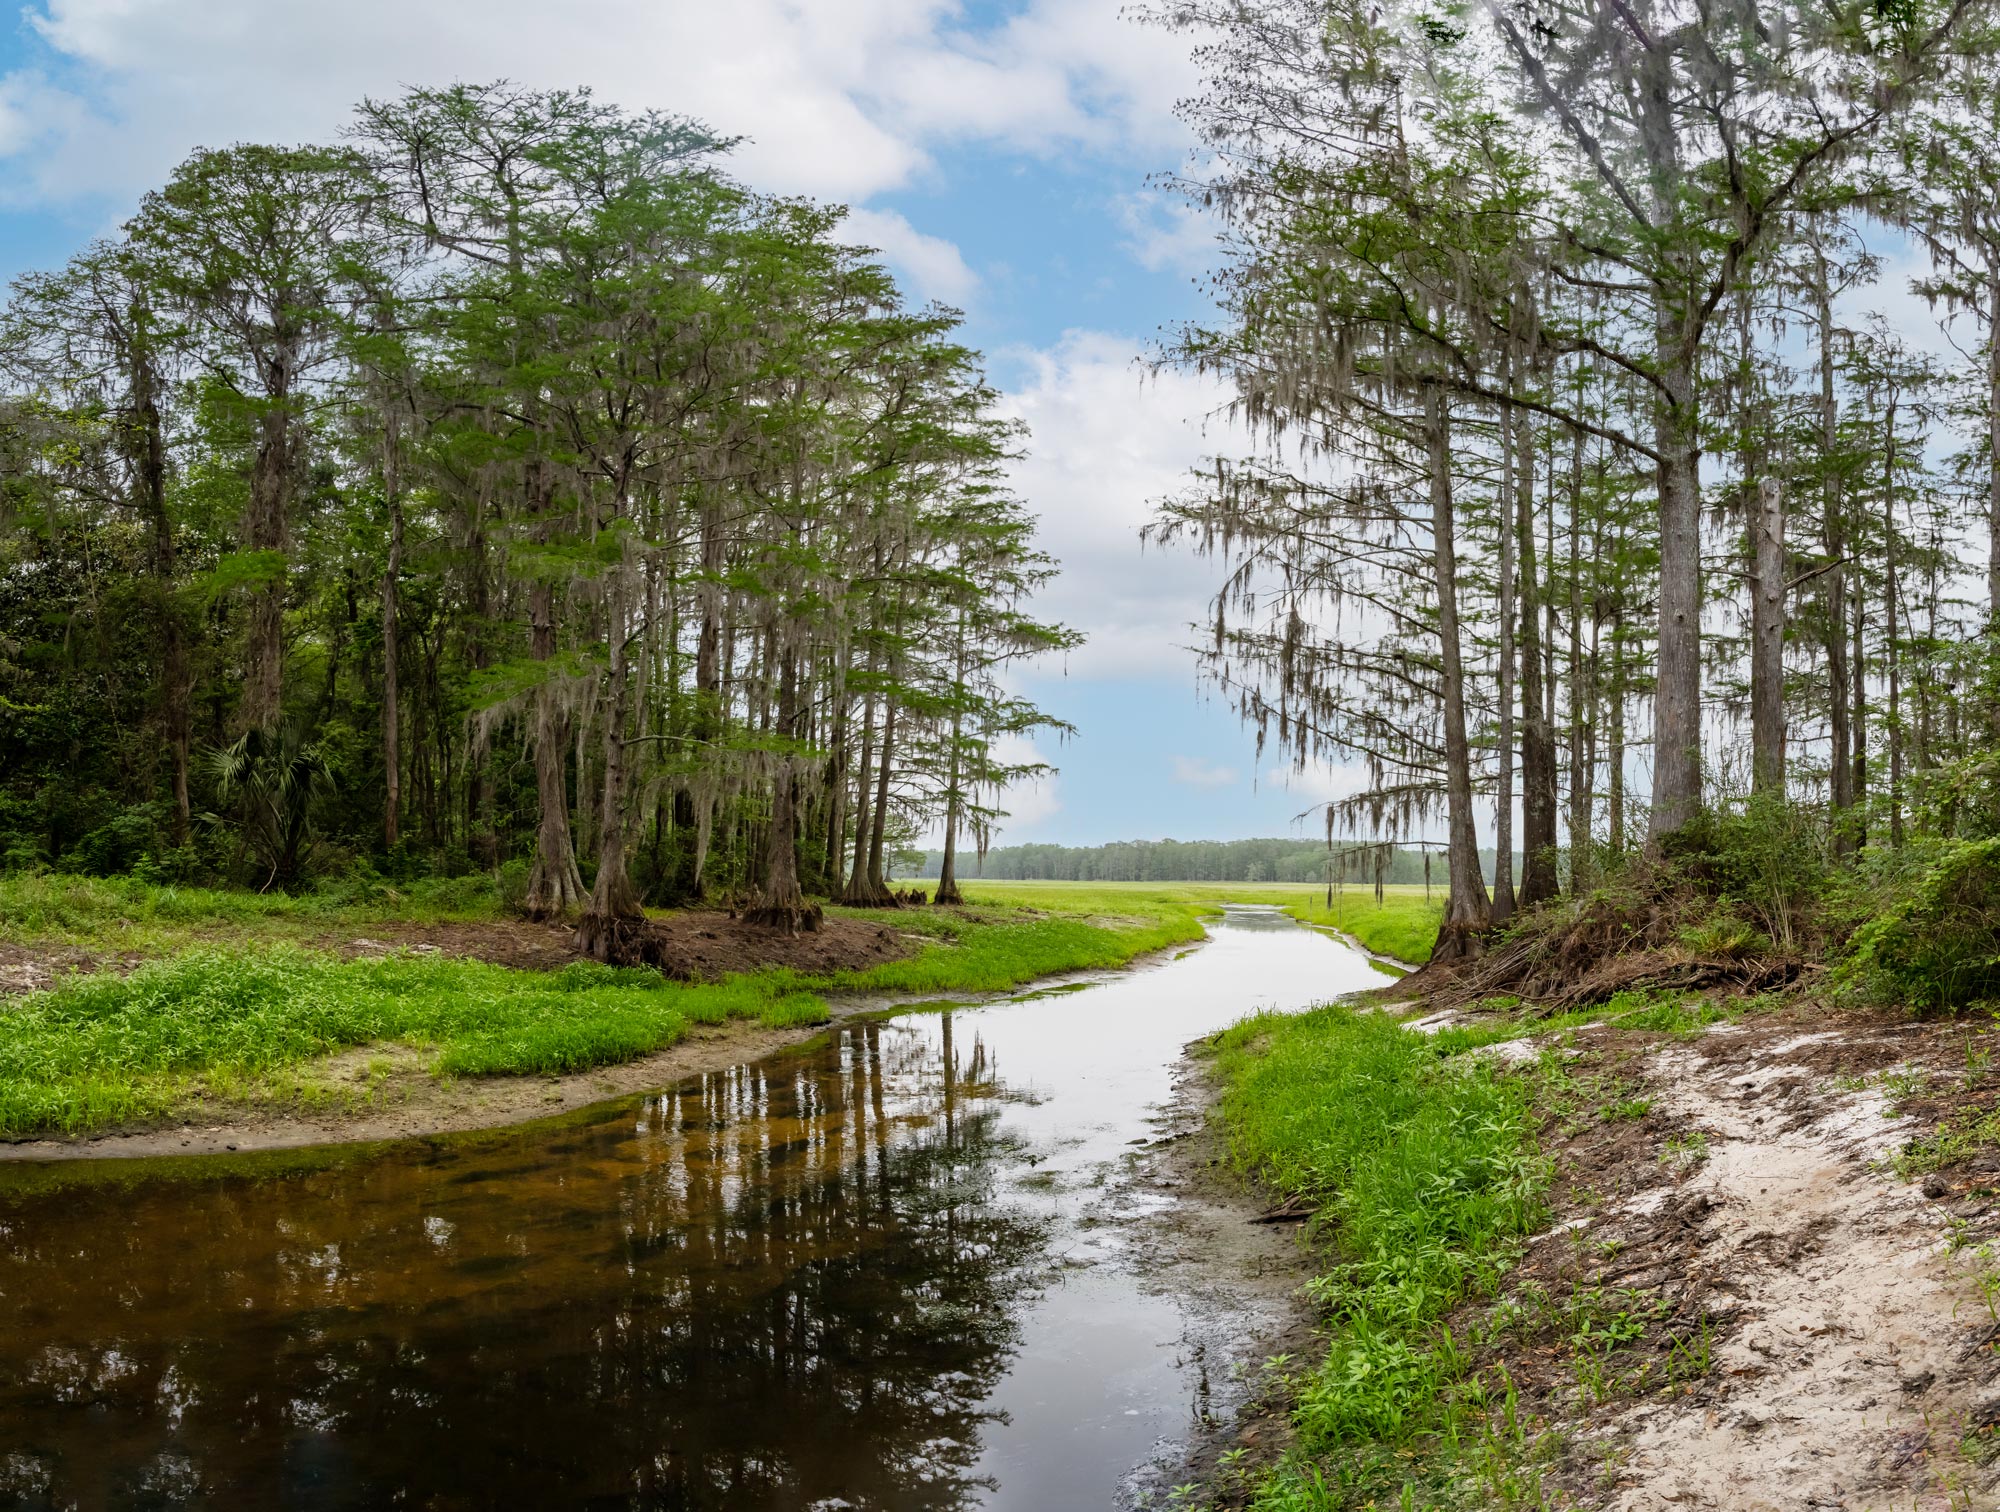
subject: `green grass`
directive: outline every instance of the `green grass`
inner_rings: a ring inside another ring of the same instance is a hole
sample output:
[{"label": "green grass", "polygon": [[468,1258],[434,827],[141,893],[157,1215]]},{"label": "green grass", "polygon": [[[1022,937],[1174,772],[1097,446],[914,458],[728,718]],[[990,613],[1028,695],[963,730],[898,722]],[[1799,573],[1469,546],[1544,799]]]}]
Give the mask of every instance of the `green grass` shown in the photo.
[{"label": "green grass", "polygon": [[0,874],[0,939],[17,942],[109,947],[151,953],[219,932],[254,931],[264,938],[339,924],[361,925],[374,920],[430,921],[499,917],[500,909],[492,880],[483,875],[395,884],[378,881],[334,882],[301,894],[161,885],[128,878]]},{"label": "green grass", "polygon": [[1376,905],[1372,888],[1352,885],[1336,895],[1332,909],[1327,906],[1324,888],[1282,883],[1116,883],[1017,882],[980,880],[960,884],[970,903],[1122,914],[1227,903],[1263,904],[1280,908],[1306,924],[1340,929],[1372,951],[1415,966],[1428,961],[1447,897],[1442,887],[1427,894],[1422,886],[1386,886],[1382,905]]},{"label": "green grass", "polygon": [[1395,1505],[1419,1439],[1490,1433],[1484,1383],[1468,1377],[1465,1351],[1444,1325],[1447,1314],[1464,1300],[1492,1295],[1524,1238],[1544,1221],[1545,1164],[1535,1151],[1534,1118],[1526,1083],[1465,1052],[1488,1037],[1460,1032],[1415,1035],[1387,1016],[1331,1007],[1293,1016],[1260,1015],[1217,1039],[1223,1113],[1238,1163],[1280,1191],[1321,1204],[1312,1230],[1326,1267],[1309,1288],[1326,1313],[1326,1357],[1294,1382],[1299,1446],[1262,1486],[1255,1504],[1263,1512]]},{"label": "green grass", "polygon": [[1121,967],[1141,955],[1204,936],[1196,907],[1174,902],[1128,903],[1116,913],[1096,907],[1093,899],[1066,900],[1064,912],[1037,917],[1022,912],[1019,903],[996,914],[988,900],[973,893],[967,902],[986,917],[965,918],[949,913],[911,913],[906,920],[937,939],[914,956],[855,971],[812,976],[773,972],[773,977],[802,989],[821,991],[878,991],[902,994],[999,992],[1050,974]]},{"label": "green grass", "polygon": [[786,985],[743,976],[715,984],[670,984],[654,973],[575,963],[553,973],[525,972],[479,962],[409,955],[350,962],[280,944],[255,953],[208,947],[142,966],[128,976],[84,975],[22,1000],[0,1016],[0,1134],[69,1133],[166,1117],[196,1094],[254,1097],[286,1084],[278,1075],[346,1047],[402,1043],[434,1051],[432,1069],[448,1076],[570,1072],[635,1057],[675,1042],[691,1024],[750,1017],[781,1025],[825,1021],[825,1003]]},{"label": "green grass", "polygon": [[913,994],[997,992],[1059,972],[1122,966],[1140,954],[1201,937],[1198,908],[1182,901],[1125,899],[1113,913],[1096,897],[1079,897],[1061,912],[991,905],[967,914],[914,910],[894,916],[898,929],[929,937],[917,954],[862,970],[809,975],[779,968],[736,975],[714,984],[670,984],[651,971],[614,971],[582,962],[548,974],[438,956],[397,953],[378,959],[344,960],[301,946],[300,937],[365,927],[372,918],[495,917],[490,887],[455,883],[407,889],[361,888],[293,897],[161,887],[133,881],[38,877],[0,879],[0,937],[111,943],[134,953],[167,952],[129,973],[77,975],[0,1011],[0,1137],[83,1132],[162,1121],[204,1099],[262,1102],[316,1094],[310,1063],[341,1050],[374,1044],[418,1047],[437,1076],[492,1076],[571,1072],[632,1059],[674,1043],[691,1024],[747,1018],[786,1028],[826,1022],[828,992]]}]

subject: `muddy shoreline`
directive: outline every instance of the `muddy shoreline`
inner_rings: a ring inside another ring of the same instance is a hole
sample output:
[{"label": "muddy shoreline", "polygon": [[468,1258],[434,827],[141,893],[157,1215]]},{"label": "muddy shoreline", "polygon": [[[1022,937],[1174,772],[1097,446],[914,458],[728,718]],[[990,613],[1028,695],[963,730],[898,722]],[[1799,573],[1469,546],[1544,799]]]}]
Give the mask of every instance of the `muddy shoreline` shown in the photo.
[{"label": "muddy shoreline", "polygon": [[1132,1156],[1131,1177],[1138,1190],[1174,1199],[1173,1204],[1140,1220],[1137,1227],[1147,1254],[1141,1270],[1149,1283],[1182,1298],[1190,1324],[1181,1347],[1202,1364],[1203,1392],[1199,1411],[1179,1452],[1143,1470],[1130,1490],[1147,1493],[1160,1505],[1176,1486],[1194,1482],[1212,1488],[1208,1504],[1217,1509],[1237,1505],[1217,1482],[1227,1454],[1241,1467],[1272,1464],[1293,1441],[1290,1396],[1261,1369],[1273,1357],[1310,1358],[1318,1322],[1302,1288],[1317,1269],[1300,1222],[1266,1222],[1270,1196],[1232,1168],[1226,1134],[1215,1112],[1220,1091],[1202,1040],[1188,1044],[1176,1069],[1173,1095],[1153,1119],[1159,1136]]},{"label": "muddy shoreline", "polygon": [[63,1138],[44,1137],[0,1142],[0,1163],[132,1159],[281,1150],[460,1134],[520,1125],[758,1060],[813,1042],[834,1026],[862,1017],[936,1006],[968,1006],[1089,985],[1158,967],[1203,944],[1195,941],[1148,953],[1117,969],[1056,973],[1004,992],[943,998],[867,994],[830,999],[828,1024],[778,1029],[747,1021],[693,1026],[683,1039],[659,1051],[625,1062],[559,1075],[440,1079],[431,1074],[423,1055],[404,1046],[360,1046],[298,1068],[328,1097],[325,1106],[217,1104],[187,1113],[177,1122]]}]

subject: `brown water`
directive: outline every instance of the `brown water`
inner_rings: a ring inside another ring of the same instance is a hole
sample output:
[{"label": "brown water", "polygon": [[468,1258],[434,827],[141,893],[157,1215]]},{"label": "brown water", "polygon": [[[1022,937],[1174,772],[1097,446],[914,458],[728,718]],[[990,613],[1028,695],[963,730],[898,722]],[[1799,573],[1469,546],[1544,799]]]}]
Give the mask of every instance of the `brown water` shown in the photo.
[{"label": "brown water", "polygon": [[1199,952],[1080,991],[851,1024],[799,1052],[563,1118],[484,1135],[312,1153],[0,1168],[0,1507],[881,1509],[1116,1508],[1171,1463],[1217,1384],[1187,1304],[1147,1272],[1138,1221],[1171,1200],[1123,1180],[1130,1148],[1147,1137],[1182,1044],[1261,1006],[1297,1007],[1379,981],[1359,953],[1266,911],[1232,910]]}]

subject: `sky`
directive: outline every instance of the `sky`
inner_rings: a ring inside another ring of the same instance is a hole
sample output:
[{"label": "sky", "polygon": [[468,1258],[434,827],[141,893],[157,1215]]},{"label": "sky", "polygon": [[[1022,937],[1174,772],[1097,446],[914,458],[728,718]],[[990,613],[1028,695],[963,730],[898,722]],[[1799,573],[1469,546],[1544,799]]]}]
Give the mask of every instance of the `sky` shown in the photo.
[{"label": "sky", "polygon": [[1214,564],[1140,545],[1152,501],[1175,490],[1213,443],[1208,419],[1225,397],[1212,383],[1179,372],[1149,374],[1143,360],[1163,330],[1204,311],[1199,279],[1213,248],[1205,225],[1151,181],[1183,164],[1192,140],[1173,107],[1198,84],[1185,40],[1127,18],[1122,0],[342,0],[33,0],[0,24],[0,279],[53,263],[115,226],[194,147],[333,139],[357,100],[410,86],[505,78],[536,87],[589,87],[609,103],[683,113],[741,141],[732,167],[752,187],[850,205],[850,239],[876,246],[913,297],[960,307],[1008,408],[1033,434],[1016,479],[1064,573],[1039,608],[1089,636],[1084,649],[1021,674],[1022,689],[1078,733],[1035,746],[1058,775],[1012,795],[999,843],[1318,833],[1293,819],[1313,802],[1354,785],[1349,772],[1291,773],[1198,684],[1188,644],[1215,582]]}]

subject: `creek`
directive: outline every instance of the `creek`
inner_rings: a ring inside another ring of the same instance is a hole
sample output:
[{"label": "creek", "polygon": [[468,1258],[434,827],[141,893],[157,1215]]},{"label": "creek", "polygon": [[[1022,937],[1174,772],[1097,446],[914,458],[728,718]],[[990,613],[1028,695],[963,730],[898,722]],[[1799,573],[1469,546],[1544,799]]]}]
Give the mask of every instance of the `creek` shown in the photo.
[{"label": "creek", "polygon": [[235,1157],[16,1164],[0,1169],[0,1508],[643,1508],[786,1512],[1111,1509],[1157,1495],[1201,1424],[1226,1411],[1263,1317],[1255,1294],[1197,1287],[1149,1251],[1183,1198],[1133,1167],[1160,1140],[1183,1045],[1260,1008],[1296,1009],[1383,981],[1362,952],[1267,909],[1229,908],[1197,950],[1089,985],[946,1009],[910,1007],[840,1023],[810,1045],[752,1064],[547,1121],[482,1134]]}]

